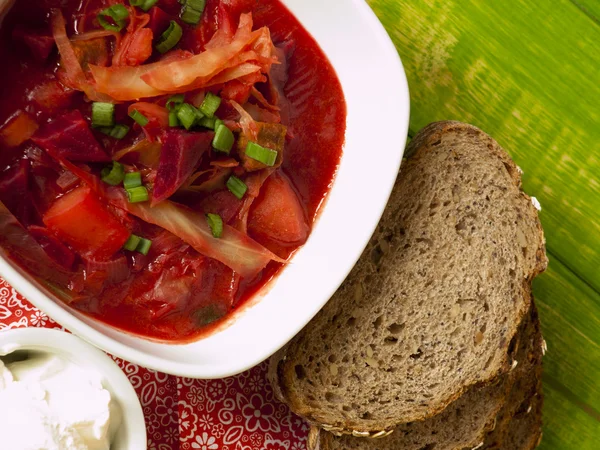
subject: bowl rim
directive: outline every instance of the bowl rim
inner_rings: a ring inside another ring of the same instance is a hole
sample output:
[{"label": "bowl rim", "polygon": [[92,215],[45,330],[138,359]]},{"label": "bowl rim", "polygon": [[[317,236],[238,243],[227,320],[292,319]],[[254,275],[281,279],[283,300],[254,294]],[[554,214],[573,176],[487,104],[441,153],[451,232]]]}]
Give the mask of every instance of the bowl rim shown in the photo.
[{"label": "bowl rim", "polygon": [[[285,340],[273,340],[261,348],[261,353],[236,365],[232,363],[228,366],[209,368],[192,362],[176,361],[138,349],[126,344],[86,323],[71,308],[52,298],[38,282],[29,280],[23,270],[0,255],[0,275],[29,301],[57,322],[92,344],[112,354],[144,367],[179,376],[210,379],[226,377],[240,373],[254,366],[270,356],[294,336],[307,322],[292,328]],[[340,0],[336,3],[347,3],[349,7],[356,8],[358,14],[366,23],[385,56],[386,62],[395,78],[394,88],[401,99],[400,103],[394,105],[398,117],[407,119],[397,121],[393,130],[398,151],[389,161],[383,172],[386,185],[372,201],[371,207],[374,213],[369,226],[369,238],[375,229],[389,199],[402,158],[407,136],[410,113],[410,99],[407,79],[398,53],[389,36],[370,7],[362,0]],[[368,243],[368,237],[353,249],[351,257],[352,264],[345,267],[343,276],[332,291],[327,291],[330,296],[324,296],[323,302],[315,302],[308,312],[311,318],[320,310],[348,274]],[[296,0],[281,0],[284,5],[304,24],[301,16],[296,14],[291,4]],[[127,337],[132,338],[128,333],[115,329],[115,333],[122,333]],[[254,306],[243,308],[244,314]],[[176,346],[182,344],[176,342],[166,344]],[[332,197],[328,195],[327,202]],[[139,336],[135,339],[145,339]],[[333,191],[339,172],[334,183]],[[237,320],[236,313],[233,320]]]},{"label": "bowl rim", "polygon": [[[6,330],[0,332],[0,355],[5,355],[18,350],[32,349],[50,353],[67,355],[72,362],[80,367],[96,370],[101,376],[103,387],[111,393],[111,397],[117,401],[121,409],[121,427],[125,426],[124,437],[129,445],[118,448],[136,450],[144,447],[147,442],[145,420],[140,401],[130,381],[115,361],[96,347],[75,335],[58,329],[29,327]],[[118,443],[112,442],[111,447]]]}]

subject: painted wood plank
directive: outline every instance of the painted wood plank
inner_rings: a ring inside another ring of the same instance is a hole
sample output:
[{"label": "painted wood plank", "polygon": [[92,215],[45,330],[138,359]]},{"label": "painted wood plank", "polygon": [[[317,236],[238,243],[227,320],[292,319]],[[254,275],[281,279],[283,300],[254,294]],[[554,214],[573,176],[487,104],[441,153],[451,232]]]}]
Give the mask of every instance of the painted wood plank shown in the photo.
[{"label": "painted wood plank", "polygon": [[597,0],[571,0],[574,5],[587,15],[595,22],[600,25],[600,2]]},{"label": "painted wood plank", "polygon": [[[548,347],[548,351],[544,359],[544,370],[551,378],[571,392],[580,404],[585,404],[591,410],[597,411],[600,418],[600,295],[578,278],[557,260],[551,262],[549,270],[534,282],[534,290],[542,324],[542,331]],[[600,420],[597,429],[600,438]]]},{"label": "painted wood plank", "polygon": [[542,218],[548,239],[548,250],[596,289],[600,291],[600,107],[599,69],[600,65],[600,27],[568,0],[537,2],[521,0],[459,2],[443,0],[410,1],[370,0],[370,4],[392,37],[404,62],[411,90],[412,115],[410,128],[413,133],[433,120],[456,119],[473,123],[493,135],[512,155],[525,172],[524,185],[527,191],[537,196],[544,207]]},{"label": "painted wood plank", "polygon": [[543,437],[539,450],[598,450],[598,431],[599,423],[578,407],[560,391],[556,390],[550,382],[545,382],[544,387],[544,410],[543,418],[544,422]]}]

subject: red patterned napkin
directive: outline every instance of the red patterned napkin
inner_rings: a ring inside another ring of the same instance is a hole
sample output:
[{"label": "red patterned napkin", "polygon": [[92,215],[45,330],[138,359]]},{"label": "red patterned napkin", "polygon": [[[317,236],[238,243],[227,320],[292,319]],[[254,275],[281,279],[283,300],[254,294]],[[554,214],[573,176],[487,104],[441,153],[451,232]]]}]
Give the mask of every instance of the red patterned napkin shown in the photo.
[{"label": "red patterned napkin", "polygon": [[[308,428],[307,424],[288,410],[286,406],[276,401],[266,378],[266,367],[264,363],[238,376],[217,380],[197,380],[173,376],[143,368],[132,363],[113,357],[128,377],[140,398],[146,422],[149,450],[193,450],[304,450]],[[0,278],[0,330],[25,327],[61,328],[58,324],[36,308]]]}]

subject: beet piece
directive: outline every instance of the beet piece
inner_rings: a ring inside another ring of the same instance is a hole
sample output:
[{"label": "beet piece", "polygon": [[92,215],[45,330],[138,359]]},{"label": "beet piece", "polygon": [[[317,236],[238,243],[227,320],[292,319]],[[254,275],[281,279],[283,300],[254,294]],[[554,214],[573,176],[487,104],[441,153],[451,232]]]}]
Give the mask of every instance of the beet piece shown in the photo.
[{"label": "beet piece", "polygon": [[54,38],[49,34],[45,34],[41,32],[28,29],[21,25],[17,25],[13,30],[12,35],[13,39],[23,42],[29,49],[34,58],[41,62],[45,62],[53,49],[55,44]]},{"label": "beet piece", "polygon": [[26,225],[30,223],[34,208],[31,197],[29,193],[30,165],[28,160],[23,159],[0,175],[0,199],[12,214],[18,219],[21,224]]},{"label": "beet piece", "polygon": [[111,160],[110,156],[106,154],[97,141],[91,131],[86,121],[79,110],[75,110],[57,118],[40,128],[36,134],[31,138],[36,144],[48,152],[50,155],[59,160],[64,159],[71,161],[88,162],[102,162]]},{"label": "beet piece", "polygon": [[161,152],[160,159],[152,195],[152,205],[156,204],[172,195],[186,180],[194,171],[198,165],[203,154],[210,150],[214,132],[188,132],[181,130],[170,129],[163,132],[162,137],[163,146]]},{"label": "beet piece", "polygon": [[51,259],[69,271],[73,266],[75,259],[75,254],[67,247],[58,240],[47,228],[35,225],[28,227],[29,232],[32,236],[40,245]]},{"label": "beet piece", "polygon": [[70,106],[77,91],[70,89],[66,87],[56,80],[50,80],[37,85],[28,93],[28,98],[34,102],[39,106],[52,113],[60,109],[66,108]]},{"label": "beet piece", "polygon": [[240,200],[227,190],[222,190],[211,193],[206,197],[197,205],[197,209],[205,213],[218,214],[225,223],[230,223],[238,214],[244,202]]},{"label": "beet piece", "polygon": [[165,11],[160,8],[155,6],[151,8],[149,12],[150,18],[148,26],[152,31],[155,41],[159,38],[164,31],[169,27],[171,16],[166,13]]}]

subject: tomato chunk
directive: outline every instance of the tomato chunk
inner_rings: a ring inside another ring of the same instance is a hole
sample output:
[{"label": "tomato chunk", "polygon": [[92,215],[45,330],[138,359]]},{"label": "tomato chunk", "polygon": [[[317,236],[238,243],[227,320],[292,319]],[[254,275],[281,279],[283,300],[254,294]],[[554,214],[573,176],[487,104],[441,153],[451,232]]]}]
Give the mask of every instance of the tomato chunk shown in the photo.
[{"label": "tomato chunk", "polygon": [[152,54],[153,48],[152,49],[153,34],[152,30],[148,28],[141,28],[127,34],[123,39],[113,58],[113,66],[137,66],[145,62]]},{"label": "tomato chunk", "polygon": [[99,260],[107,260],[117,252],[124,245],[131,232],[108,210],[97,196],[93,193],[89,187],[80,187],[58,199],[50,208],[43,217],[44,224],[58,237],[83,256]]},{"label": "tomato chunk", "polygon": [[278,172],[276,172],[267,179],[262,188],[259,196],[250,212],[248,226],[249,232],[257,237],[259,242],[265,239],[278,243],[300,245],[306,241],[310,230],[305,213],[294,190],[287,178]]}]

